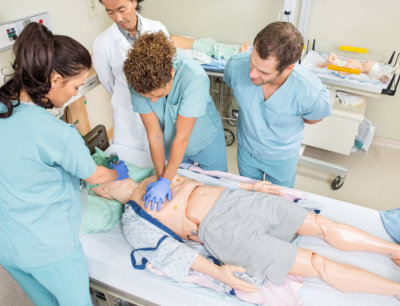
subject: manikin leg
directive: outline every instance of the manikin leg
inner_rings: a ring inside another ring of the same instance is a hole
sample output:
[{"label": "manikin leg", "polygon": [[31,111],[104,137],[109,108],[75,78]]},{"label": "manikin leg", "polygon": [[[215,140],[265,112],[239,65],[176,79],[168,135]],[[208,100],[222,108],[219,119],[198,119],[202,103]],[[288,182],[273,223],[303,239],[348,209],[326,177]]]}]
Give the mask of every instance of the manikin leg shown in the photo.
[{"label": "manikin leg", "polygon": [[400,284],[396,283],[368,271],[349,265],[336,262],[331,260],[311,251],[299,248],[294,264],[288,274],[298,275],[304,277],[319,277],[327,283],[338,290],[346,292],[353,292],[370,293],[388,295],[400,297]]},{"label": "manikin leg", "polygon": [[305,235],[310,235],[320,237],[336,248],[347,251],[361,251],[378,253],[390,257],[396,264],[400,265],[400,245],[388,242],[361,230],[346,224],[332,221],[325,217],[311,213],[308,213],[308,215],[303,223],[297,232],[298,234]]}]

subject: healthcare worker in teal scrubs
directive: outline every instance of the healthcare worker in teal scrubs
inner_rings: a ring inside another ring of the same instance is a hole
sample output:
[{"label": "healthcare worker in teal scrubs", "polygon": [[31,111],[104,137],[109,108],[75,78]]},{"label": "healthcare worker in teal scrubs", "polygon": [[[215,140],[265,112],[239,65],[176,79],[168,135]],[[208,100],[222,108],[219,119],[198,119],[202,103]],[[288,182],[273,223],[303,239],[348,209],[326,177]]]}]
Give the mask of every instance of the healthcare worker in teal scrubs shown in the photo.
[{"label": "healthcare worker in teal scrubs", "polygon": [[[156,172],[159,179],[148,186],[144,199],[146,207],[150,202],[152,210],[157,203],[157,210],[166,198],[171,199],[170,184],[181,162],[192,163],[197,162],[202,169],[227,171],[226,151],[222,123],[213,101],[209,93],[209,79],[203,68],[190,58],[177,53],[170,40],[161,32],[141,35],[135,42],[124,64],[124,72],[131,89],[131,94],[133,109],[139,113],[145,126],[150,146],[151,155]],[[164,164],[167,157],[168,165]]]},{"label": "healthcare worker in teal scrubs", "polygon": [[238,167],[241,175],[259,180],[265,179],[277,185],[293,187],[296,175],[296,169],[300,147],[303,137],[304,124],[315,124],[330,115],[331,109],[328,90],[314,74],[296,63],[300,58],[304,45],[302,35],[291,23],[283,22],[274,22],[267,26],[258,33],[254,41],[252,53],[242,53],[232,56],[226,66],[224,74],[224,81],[232,89],[239,106],[238,137]]},{"label": "healthcare worker in teal scrubs", "polygon": [[0,89],[0,259],[0,263],[19,284],[35,305],[91,305],[88,274],[86,260],[79,241],[79,234],[81,218],[79,180],[81,178],[92,184],[127,178],[127,169],[123,162],[109,169],[95,165],[81,136],[74,127],[52,116],[45,108],[62,107],[67,100],[78,93],[78,89],[84,82],[91,66],[91,58],[89,53],[81,44],[69,37],[60,35],[53,35],[45,26],[38,23],[29,23],[22,32],[14,44],[15,60],[13,64],[14,72]]}]

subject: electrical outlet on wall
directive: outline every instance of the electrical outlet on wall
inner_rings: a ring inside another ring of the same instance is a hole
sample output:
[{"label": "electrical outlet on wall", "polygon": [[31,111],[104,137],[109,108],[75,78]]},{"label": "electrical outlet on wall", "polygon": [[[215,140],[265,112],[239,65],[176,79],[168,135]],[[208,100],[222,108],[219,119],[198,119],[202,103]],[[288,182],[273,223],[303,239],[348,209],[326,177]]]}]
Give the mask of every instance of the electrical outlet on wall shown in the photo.
[{"label": "electrical outlet on wall", "polygon": [[18,35],[17,34],[16,25],[13,23],[8,23],[10,24],[5,24],[0,26],[0,48],[6,48],[12,45],[14,40],[16,39]]},{"label": "electrical outlet on wall", "polygon": [[34,22],[38,22],[43,24],[51,30],[53,29],[52,22],[50,16],[48,12],[40,13],[21,18],[4,23],[0,25],[0,52],[11,48],[14,42],[22,31],[29,23]]}]

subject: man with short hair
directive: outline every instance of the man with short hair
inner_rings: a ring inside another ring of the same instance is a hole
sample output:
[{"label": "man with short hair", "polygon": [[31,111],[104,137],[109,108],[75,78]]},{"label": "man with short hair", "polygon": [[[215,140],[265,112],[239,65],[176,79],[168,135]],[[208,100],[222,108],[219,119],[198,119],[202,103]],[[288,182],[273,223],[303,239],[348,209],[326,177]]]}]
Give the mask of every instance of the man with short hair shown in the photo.
[{"label": "man with short hair", "polygon": [[296,170],[300,147],[303,137],[304,123],[313,124],[330,115],[331,109],[328,90],[315,75],[296,63],[300,58],[304,44],[301,34],[291,23],[283,22],[274,22],[267,26],[258,33],[254,41],[252,53],[241,53],[233,56],[227,64],[224,75],[224,81],[232,89],[239,106],[238,139],[238,166],[240,175],[262,180],[265,173],[265,179],[275,184],[290,187],[294,186]]},{"label": "man with short hair", "polygon": [[94,67],[103,86],[112,96],[113,119],[114,123],[113,134],[113,143],[119,144],[143,151],[149,151],[149,147],[145,129],[140,117],[132,108],[131,99],[127,83],[122,69],[128,51],[134,43],[135,39],[145,32],[156,32],[161,30],[168,36],[168,32],[166,28],[162,23],[145,18],[138,14],[141,8],[140,5],[143,0],[98,0],[103,4],[108,15],[114,22],[111,26],[96,38],[93,49],[93,57]]}]

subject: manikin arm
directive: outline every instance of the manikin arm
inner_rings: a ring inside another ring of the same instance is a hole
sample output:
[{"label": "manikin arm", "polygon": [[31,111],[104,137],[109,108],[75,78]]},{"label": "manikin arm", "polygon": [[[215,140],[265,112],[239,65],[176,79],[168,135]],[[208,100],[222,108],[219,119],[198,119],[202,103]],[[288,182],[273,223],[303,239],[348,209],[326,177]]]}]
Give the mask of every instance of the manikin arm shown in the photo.
[{"label": "manikin arm", "polygon": [[272,183],[267,181],[257,181],[253,183],[240,183],[239,188],[246,190],[260,192],[270,194],[278,195],[282,195],[282,187],[276,185],[272,185]]},{"label": "manikin arm", "polygon": [[224,283],[232,288],[246,292],[253,292],[259,289],[258,287],[252,284],[242,280],[236,276],[235,276],[234,272],[239,272],[244,273],[245,269],[242,267],[231,265],[225,265],[219,266],[208,260],[201,255],[199,255],[194,261],[191,267],[192,270],[204,273]]},{"label": "manikin arm", "polygon": [[202,170],[201,168],[197,168],[193,171],[187,170],[188,169],[179,168],[177,173],[190,179],[195,180],[208,185],[215,186],[219,186],[224,187],[231,190],[238,189],[238,188],[250,191],[254,191],[273,194],[277,195],[281,195],[282,188],[278,186],[274,185],[267,181],[255,181],[250,183],[244,182],[240,182],[237,180],[235,180],[235,175],[220,171],[214,171]]},{"label": "manikin arm", "polygon": [[175,47],[183,49],[191,49],[192,45],[193,44],[195,39],[194,38],[177,35],[171,35],[171,37],[170,37],[172,42]]},{"label": "manikin arm", "polygon": [[117,171],[112,169],[109,169],[105,167],[101,166],[96,166],[96,171],[88,178],[84,180],[90,184],[100,184],[113,181],[117,179]]},{"label": "manikin arm", "polygon": [[328,57],[325,62],[321,62],[317,64],[319,67],[323,68],[328,66],[329,65],[335,65],[335,61],[339,58],[338,57],[335,53],[330,53],[330,55]]},{"label": "manikin arm", "polygon": [[[195,41],[195,39],[194,38],[177,35],[171,35],[171,40],[174,46],[178,48],[185,49],[189,50],[192,49],[192,46]],[[249,44],[247,40],[243,42],[242,42],[239,49],[238,50],[239,53],[243,52],[247,52],[249,49]],[[228,46],[230,45],[225,45]]]}]

